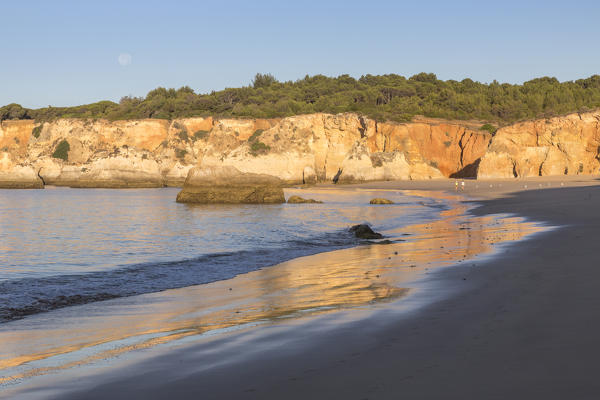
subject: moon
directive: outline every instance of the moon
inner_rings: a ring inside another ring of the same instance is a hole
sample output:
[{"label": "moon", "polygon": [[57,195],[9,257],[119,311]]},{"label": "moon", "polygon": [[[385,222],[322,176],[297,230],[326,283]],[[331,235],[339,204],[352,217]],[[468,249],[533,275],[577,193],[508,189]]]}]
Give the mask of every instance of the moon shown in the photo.
[{"label": "moon", "polygon": [[131,64],[132,62],[132,58],[131,54],[127,53],[121,53],[118,57],[118,63],[122,66],[127,66]]}]

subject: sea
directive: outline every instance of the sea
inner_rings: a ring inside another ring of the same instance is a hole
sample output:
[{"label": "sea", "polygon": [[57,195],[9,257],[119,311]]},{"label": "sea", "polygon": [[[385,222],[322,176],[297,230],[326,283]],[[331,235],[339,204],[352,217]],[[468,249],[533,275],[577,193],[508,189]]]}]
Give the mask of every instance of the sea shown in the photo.
[{"label": "sea", "polygon": [[408,195],[393,190],[383,194],[396,204],[385,206],[370,205],[369,200],[381,192],[365,190],[316,191],[302,195],[322,200],[323,204],[230,205],[191,205],[175,203],[177,188],[115,190],[111,189],[76,189],[55,187],[42,190],[0,190],[0,323],[60,308],[214,282],[278,264],[288,260],[318,253],[357,246],[364,242],[354,237],[348,228],[355,224],[368,223],[376,231],[388,236],[402,227],[437,219],[441,211],[449,207],[444,201]]},{"label": "sea", "polygon": [[[192,205],[175,203],[177,188],[141,189],[76,189],[51,187],[41,190],[0,190],[0,399],[42,384],[51,389],[59,378],[74,383],[73,374],[94,374],[97,368],[112,368],[133,358],[222,337],[225,344],[229,335],[256,332],[257,327],[282,326],[283,320],[299,322],[322,316],[357,318],[368,312],[396,313],[424,304],[464,285],[428,277],[441,269],[461,264],[476,269],[484,257],[496,255],[502,247],[544,229],[539,224],[511,215],[473,216],[468,210],[475,205],[452,191],[425,192],[351,186],[286,188],[286,197],[293,195],[320,200],[321,204],[232,205]],[[384,236],[378,240],[357,239],[348,228],[365,223]],[[376,196],[394,201],[392,205],[369,205]]]}]

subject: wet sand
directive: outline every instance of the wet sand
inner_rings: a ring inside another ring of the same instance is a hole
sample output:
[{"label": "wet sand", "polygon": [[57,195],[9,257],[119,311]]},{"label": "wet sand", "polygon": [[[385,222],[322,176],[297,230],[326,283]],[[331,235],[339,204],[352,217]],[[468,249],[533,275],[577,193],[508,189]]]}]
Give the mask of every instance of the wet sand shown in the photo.
[{"label": "wet sand", "polygon": [[[438,270],[427,277],[427,284],[417,293],[406,298],[404,305],[336,312],[233,333],[159,352],[143,354],[118,367],[86,372],[60,381],[49,375],[45,384],[21,393],[21,397],[88,398],[318,398],[362,399],[415,398],[596,398],[600,387],[595,375],[600,352],[596,343],[600,333],[597,252],[600,188],[594,178],[564,179],[490,182],[466,181],[464,194],[480,199],[482,206],[472,211],[476,215],[495,213],[514,213],[560,227],[506,247],[491,259],[481,258]],[[365,184],[359,187],[413,190],[454,190],[454,183],[446,181],[425,182],[386,182]]]}]

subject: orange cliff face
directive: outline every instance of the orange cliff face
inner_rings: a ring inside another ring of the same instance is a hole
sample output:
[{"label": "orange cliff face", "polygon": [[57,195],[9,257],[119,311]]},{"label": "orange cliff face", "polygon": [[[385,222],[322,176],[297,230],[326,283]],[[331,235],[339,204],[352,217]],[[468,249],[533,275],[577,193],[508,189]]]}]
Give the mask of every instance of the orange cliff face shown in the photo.
[{"label": "orange cliff face", "polygon": [[[275,122],[257,137],[233,149],[217,149],[217,142],[209,138],[203,159],[203,163],[231,165],[244,172],[263,173],[271,174],[289,182],[331,181],[340,171],[339,180],[345,182],[379,180],[443,178],[453,176],[474,176],[476,163],[484,153],[491,138],[489,133],[472,129],[456,123],[433,121],[429,123],[381,123],[353,114],[313,114],[285,118]],[[253,154],[252,149],[253,140],[264,144],[269,149],[261,154]]]},{"label": "orange cliff face", "polygon": [[374,137],[379,141],[379,145],[371,139],[371,147],[380,151],[403,151],[413,160],[423,160],[439,170],[446,177],[471,177],[475,175],[478,161],[485,153],[491,138],[491,134],[455,123],[435,122],[424,123],[392,124],[379,124],[380,135]]},{"label": "orange cliff face", "polygon": [[600,111],[572,115],[524,122],[499,129],[491,142],[488,150],[481,160],[478,173],[478,178],[502,178],[590,174],[596,174],[600,172],[599,152],[600,146]]},{"label": "orange cliff face", "polygon": [[[37,188],[41,183],[77,187],[155,187],[167,185],[181,186],[191,167],[205,165],[231,165],[244,172],[274,175],[290,183],[329,181],[341,171],[340,182],[394,179],[425,179],[446,177],[465,172],[465,168],[483,155],[490,136],[455,123],[425,122],[401,124],[388,123],[382,124],[355,114],[311,114],[278,119],[237,119],[189,118],[170,121],[153,119],[122,121],[64,119],[43,123],[31,121],[3,121],[0,133],[0,187],[14,187],[7,181],[24,179],[24,170],[30,184]],[[64,160],[52,156],[62,140],[69,142],[68,158]]]},{"label": "orange cliff face", "polygon": [[26,154],[29,141],[34,125],[34,121],[30,120],[10,120],[0,122],[0,152],[5,153],[13,154],[16,156],[25,156]]},{"label": "orange cliff face", "polygon": [[20,165],[16,161],[21,160],[26,157],[30,138],[34,126],[34,122],[30,120],[24,120],[20,121],[0,121],[0,188],[39,188],[43,187],[43,183],[32,168],[27,165]]},{"label": "orange cliff face", "polygon": [[[207,165],[233,166],[242,172],[268,174],[293,184],[330,181],[337,176],[340,182],[461,177],[497,178],[543,175],[594,173],[599,171],[598,150],[600,143],[599,112],[518,123],[502,128],[493,136],[475,123],[446,121],[422,118],[409,123],[382,123],[350,113],[333,115],[320,113],[275,119],[247,119],[187,118],[170,121],[154,119],[120,121],[65,119],[42,123],[31,121],[3,121],[0,125],[0,187],[38,187],[48,184],[82,187],[137,187],[182,186],[191,167]],[[62,140],[68,141],[70,149],[66,160],[53,157],[55,149]]]}]

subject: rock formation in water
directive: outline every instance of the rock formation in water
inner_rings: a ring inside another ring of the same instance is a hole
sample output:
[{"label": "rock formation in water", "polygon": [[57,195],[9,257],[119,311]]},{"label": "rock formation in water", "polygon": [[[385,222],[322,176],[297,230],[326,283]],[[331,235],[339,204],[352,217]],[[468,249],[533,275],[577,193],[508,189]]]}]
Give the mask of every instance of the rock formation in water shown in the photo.
[{"label": "rock formation in water", "polygon": [[299,196],[293,195],[295,196],[290,196],[287,201],[287,203],[292,204],[322,204],[322,201],[320,201],[313,199],[306,199]]},{"label": "rock formation in water", "polygon": [[394,204],[394,202],[388,199],[382,198],[375,198],[370,200],[370,204],[375,205],[387,205]]},{"label": "rock formation in water", "polygon": [[380,239],[384,237],[381,234],[373,231],[371,227],[367,224],[361,224],[355,225],[348,230],[355,235],[355,237],[362,239]]},{"label": "rock formation in water", "polygon": [[[273,175],[289,184],[330,182],[336,177],[339,182],[457,177],[499,178],[550,175],[599,173],[598,150],[600,144],[599,111],[520,123],[501,128],[493,135],[479,129],[481,124],[420,118],[410,123],[382,123],[350,113],[334,115],[326,114],[301,115],[279,119],[237,119],[189,118],[170,121],[154,119],[123,121],[60,119],[52,122],[38,123],[31,120],[0,122],[0,187],[40,187],[45,184],[79,187],[140,187],[181,186],[191,168],[206,165],[233,166],[242,172]],[[68,151],[58,151],[62,141],[68,142]]]},{"label": "rock formation in water", "polygon": [[217,204],[233,204],[246,203],[250,204],[271,203],[284,203],[283,183],[280,179],[273,176],[264,174],[244,173],[231,166],[222,166],[207,166],[192,168],[188,175],[183,188],[177,196],[177,202],[184,203]]}]

